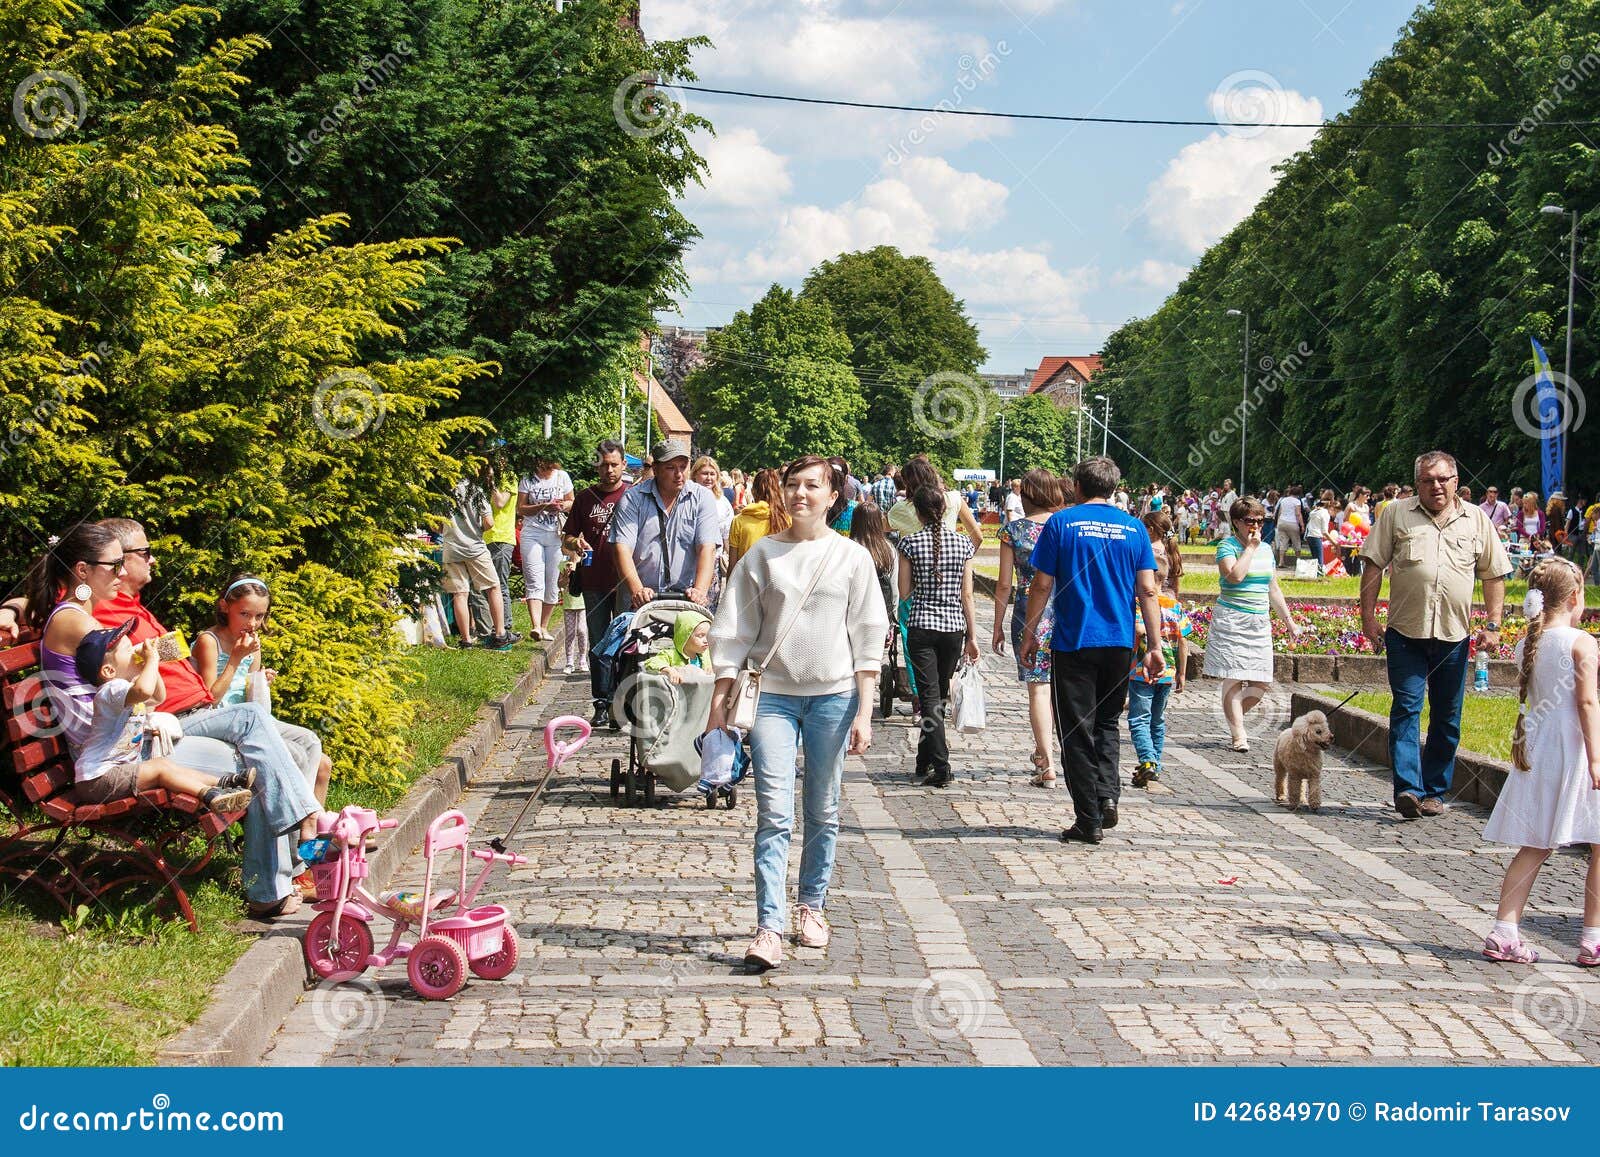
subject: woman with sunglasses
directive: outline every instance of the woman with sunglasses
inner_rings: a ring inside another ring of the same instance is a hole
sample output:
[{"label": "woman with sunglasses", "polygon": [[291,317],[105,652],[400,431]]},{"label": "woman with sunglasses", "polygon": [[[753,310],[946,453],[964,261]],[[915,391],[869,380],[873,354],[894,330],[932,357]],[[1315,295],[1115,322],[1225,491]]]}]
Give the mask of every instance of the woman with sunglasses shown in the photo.
[{"label": "woman with sunglasses", "polygon": [[1273,656],[1270,611],[1275,609],[1286,622],[1291,641],[1297,641],[1301,630],[1289,614],[1287,603],[1278,585],[1272,552],[1263,545],[1262,530],[1266,517],[1264,505],[1252,497],[1234,500],[1228,512],[1233,532],[1217,545],[1216,555],[1221,587],[1205,646],[1204,675],[1224,680],[1222,706],[1230,732],[1232,750],[1243,753],[1249,750],[1243,715],[1264,698],[1273,680]]}]

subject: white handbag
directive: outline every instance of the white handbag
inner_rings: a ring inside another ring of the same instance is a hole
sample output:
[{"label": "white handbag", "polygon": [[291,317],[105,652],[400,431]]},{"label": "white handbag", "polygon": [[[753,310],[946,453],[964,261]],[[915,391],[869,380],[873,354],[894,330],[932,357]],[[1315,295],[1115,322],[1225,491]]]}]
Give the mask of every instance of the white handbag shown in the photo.
[{"label": "white handbag", "polygon": [[793,612],[777,633],[772,646],[759,666],[754,668],[747,667],[737,675],[728,700],[726,719],[727,726],[748,732],[754,728],[760,693],[760,680],[765,670],[777,653],[810,597],[836,548],[830,544]]},{"label": "white handbag", "polygon": [[952,690],[952,710],[954,727],[960,733],[976,733],[986,728],[986,705],[982,673],[978,663],[964,663],[957,673]]}]

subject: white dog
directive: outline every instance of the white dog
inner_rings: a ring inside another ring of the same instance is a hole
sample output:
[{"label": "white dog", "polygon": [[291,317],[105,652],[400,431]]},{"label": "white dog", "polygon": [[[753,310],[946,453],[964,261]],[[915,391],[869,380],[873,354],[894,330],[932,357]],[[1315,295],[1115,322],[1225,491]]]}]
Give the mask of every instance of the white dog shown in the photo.
[{"label": "white dog", "polygon": [[1292,726],[1280,733],[1275,746],[1273,758],[1276,802],[1294,808],[1304,805],[1314,810],[1321,806],[1322,753],[1332,745],[1333,737],[1325,712],[1312,711],[1295,720]]}]

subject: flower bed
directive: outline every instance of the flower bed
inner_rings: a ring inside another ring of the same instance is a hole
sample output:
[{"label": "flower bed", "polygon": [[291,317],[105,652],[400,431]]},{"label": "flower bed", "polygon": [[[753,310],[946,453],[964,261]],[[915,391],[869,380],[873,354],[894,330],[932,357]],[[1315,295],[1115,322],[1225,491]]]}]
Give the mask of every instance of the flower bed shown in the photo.
[{"label": "flower bed", "polygon": [[[1361,630],[1361,615],[1358,607],[1329,605],[1306,602],[1289,602],[1290,611],[1302,628],[1301,639],[1295,643],[1290,642],[1286,625],[1274,615],[1272,625],[1275,652],[1283,654],[1314,655],[1370,655],[1376,652]],[[1491,650],[1490,659],[1513,660],[1515,648],[1525,632],[1526,621],[1518,615],[1503,620],[1500,643]],[[1213,610],[1211,605],[1192,606],[1187,613],[1195,630],[1191,642],[1203,650]],[[1590,613],[1584,617],[1583,628],[1600,636],[1600,615]],[[1379,601],[1377,608],[1380,624],[1387,620],[1387,601]],[[1475,612],[1472,621],[1475,629],[1484,622],[1484,614]]]}]

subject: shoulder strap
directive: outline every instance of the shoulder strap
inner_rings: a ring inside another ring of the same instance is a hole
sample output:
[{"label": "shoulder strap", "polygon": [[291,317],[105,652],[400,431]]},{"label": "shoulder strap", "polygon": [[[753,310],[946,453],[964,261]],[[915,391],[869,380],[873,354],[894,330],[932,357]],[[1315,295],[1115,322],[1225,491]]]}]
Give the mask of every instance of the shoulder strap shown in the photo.
[{"label": "shoulder strap", "polygon": [[758,674],[763,673],[777,653],[803,610],[836,548],[835,544],[831,542],[824,550],[812,577],[789,619],[780,628],[768,653],[756,670]]}]

